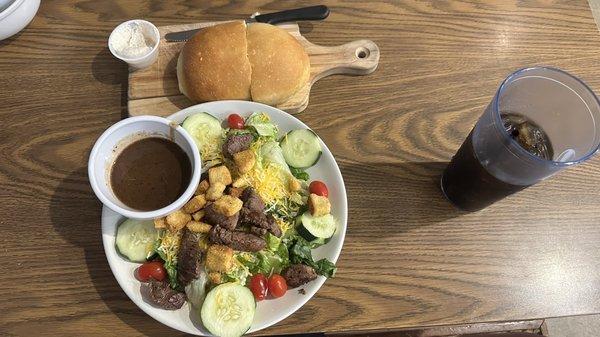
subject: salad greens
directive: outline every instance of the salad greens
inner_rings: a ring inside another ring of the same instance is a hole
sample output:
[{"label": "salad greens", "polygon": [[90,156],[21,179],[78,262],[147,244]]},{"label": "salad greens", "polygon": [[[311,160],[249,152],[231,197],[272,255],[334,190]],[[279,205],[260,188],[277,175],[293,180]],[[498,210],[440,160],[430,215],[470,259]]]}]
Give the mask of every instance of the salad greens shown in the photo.
[{"label": "salad greens", "polygon": [[177,274],[177,253],[178,253],[181,236],[181,232],[172,232],[164,229],[159,235],[159,237],[155,243],[154,250],[164,262],[164,267],[167,272],[169,283],[171,288],[181,290],[181,287],[178,281]]},{"label": "salad greens", "polygon": [[312,256],[310,243],[298,236],[295,237],[293,242],[290,246],[289,251],[290,261],[293,263],[300,263],[305,264],[314,268],[317,274],[325,276],[329,278],[334,276],[336,271],[336,267],[333,263],[326,259],[322,259],[315,262]]},{"label": "salad greens", "polygon": [[274,138],[277,137],[278,131],[277,125],[272,124],[268,115],[262,112],[256,112],[249,116],[246,120],[245,125],[252,127],[256,131],[259,136],[270,137]]},{"label": "salad greens", "polygon": [[[256,112],[246,119],[246,129],[225,129],[223,136],[251,133],[255,137],[250,148],[255,153],[256,163],[251,171],[240,177],[245,180],[247,186],[252,186],[266,203],[265,212],[275,218],[282,232],[281,239],[269,233],[265,237],[268,246],[260,252],[234,252],[233,267],[222,275],[224,282],[233,282],[245,285],[251,276],[258,273],[269,275],[281,272],[290,265],[300,263],[313,267],[320,276],[332,277],[337,269],[334,264],[325,259],[314,261],[310,250],[327,242],[323,238],[308,242],[297,233],[296,227],[302,214],[307,211],[308,185],[309,174],[302,169],[292,168],[287,164],[278,139],[278,127],[271,122],[267,113]],[[177,279],[177,254],[182,233],[161,230],[154,246],[154,250],[164,262],[170,286],[174,289],[183,290]],[[200,279],[186,287],[185,291],[199,304],[204,294],[198,289],[207,282],[205,271]],[[298,179],[301,187],[299,191],[291,191],[288,186],[292,179]],[[201,246],[208,246],[207,236],[200,241]]]},{"label": "salad greens", "polygon": [[208,282],[206,271],[202,271],[198,278],[189,283],[185,288],[185,292],[188,300],[193,306],[200,309],[206,295],[206,286]]},{"label": "salad greens", "polygon": [[308,181],[310,178],[309,174],[302,169],[296,168],[290,168],[290,170],[293,176],[298,179],[305,181]]},{"label": "salad greens", "polygon": [[242,253],[238,254],[238,260],[247,267],[252,274],[261,273],[268,275],[275,273],[279,273],[289,265],[288,251],[286,245],[282,243],[282,240],[268,233],[266,238],[267,240],[267,249],[254,253]]},{"label": "salad greens", "polygon": [[[234,264],[233,268],[223,275],[225,281],[230,282],[235,282],[240,284],[245,285],[248,279],[251,275],[251,270],[245,265],[240,260],[239,256],[235,256],[234,260]],[[237,255],[242,254],[242,252],[235,254]]]},{"label": "salad greens", "polygon": [[240,263],[247,267],[251,274],[262,273],[266,275],[270,275],[274,273],[279,273],[284,269],[291,264],[305,264],[314,268],[317,274],[329,277],[334,277],[336,270],[335,264],[326,259],[322,259],[314,261],[311,253],[312,245],[301,237],[294,234],[286,238],[280,239],[268,233],[267,238],[267,249],[256,253],[242,253],[238,254],[237,258]]},{"label": "salad greens", "polygon": [[286,172],[291,173],[289,167],[285,161],[285,159],[283,155],[282,150],[278,143],[274,141],[269,141],[261,145],[260,156],[264,163],[269,163],[279,165],[280,169]]}]

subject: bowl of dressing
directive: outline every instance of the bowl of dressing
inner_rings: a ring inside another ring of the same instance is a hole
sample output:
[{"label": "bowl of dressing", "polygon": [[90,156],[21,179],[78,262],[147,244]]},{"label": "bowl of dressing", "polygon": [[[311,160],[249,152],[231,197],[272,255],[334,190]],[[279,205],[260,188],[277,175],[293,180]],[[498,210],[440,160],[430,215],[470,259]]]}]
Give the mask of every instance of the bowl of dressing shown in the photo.
[{"label": "bowl of dressing", "polygon": [[118,25],[111,33],[108,40],[108,46],[113,56],[127,63],[134,69],[140,69],[148,67],[154,63],[158,57],[158,48],[160,41],[160,33],[157,27],[149,21],[136,19],[124,22]]},{"label": "bowl of dressing", "polygon": [[199,183],[201,172],[201,160],[199,151],[192,137],[179,125],[165,118],[154,116],[138,116],[125,119],[108,128],[98,139],[91,151],[88,163],[88,174],[93,191],[105,206],[126,217],[137,219],[153,219],[165,216],[182,207],[193,195]]}]

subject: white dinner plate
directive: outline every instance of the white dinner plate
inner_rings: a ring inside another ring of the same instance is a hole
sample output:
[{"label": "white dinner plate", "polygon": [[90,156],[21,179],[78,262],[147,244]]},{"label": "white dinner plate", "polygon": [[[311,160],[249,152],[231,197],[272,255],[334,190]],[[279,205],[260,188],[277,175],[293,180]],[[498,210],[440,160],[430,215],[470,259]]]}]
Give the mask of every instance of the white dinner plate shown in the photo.
[{"label": "white dinner plate", "polygon": [[[134,270],[140,265],[127,261],[118,255],[115,246],[115,236],[117,225],[125,219],[105,206],[102,213],[102,236],[105,252],[111,269],[119,284],[128,296],[136,305],[153,318],[170,327],[191,334],[211,336],[200,323],[199,315],[191,311],[191,307],[187,301],[181,309],[172,311],[157,308],[144,301],[140,292],[140,283],[134,276]],[[313,250],[313,257],[317,260],[323,258],[336,262],[341,251],[345,235],[347,223],[347,200],[345,188],[342,176],[334,157],[325,144],[321,141],[323,153],[317,164],[307,170],[311,180],[321,180],[328,185],[332,214],[337,221],[338,228],[335,234],[327,244]],[[243,101],[216,101],[192,106],[167,117],[180,124],[187,116],[200,112],[207,112],[224,121],[230,113],[236,113],[244,117],[258,111],[267,113],[271,118],[272,122],[279,127],[280,137],[291,130],[308,128],[304,123],[287,113],[273,107],[253,102]],[[296,311],[310,299],[316,293],[326,280],[322,275],[319,278],[303,286],[305,294],[300,294],[297,289],[289,290],[282,298],[266,300],[258,302],[255,317],[249,332],[254,332],[268,327],[284,319]]]}]

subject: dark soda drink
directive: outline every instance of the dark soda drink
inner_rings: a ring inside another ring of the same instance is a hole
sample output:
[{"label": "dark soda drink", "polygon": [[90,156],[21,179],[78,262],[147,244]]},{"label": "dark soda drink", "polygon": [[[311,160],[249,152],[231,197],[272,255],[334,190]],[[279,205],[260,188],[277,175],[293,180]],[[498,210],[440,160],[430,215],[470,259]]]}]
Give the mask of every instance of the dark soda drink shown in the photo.
[{"label": "dark soda drink", "polygon": [[559,69],[544,67],[532,67],[519,70],[509,75],[501,84],[469,135],[451,161],[441,177],[441,187],[447,198],[459,208],[469,211],[479,210],[503,198],[548,178],[564,169],[580,164],[590,159],[600,148],[600,101],[589,87],[579,79]]},{"label": "dark soda drink", "polygon": [[[514,185],[501,180],[490,173],[481,163],[476,154],[473,143],[473,130],[469,135],[451,161],[444,172],[441,181],[441,188],[448,199],[458,208],[469,211],[479,210],[507,196],[524,189],[531,185]],[[514,113],[502,113],[501,117],[506,132],[513,139],[526,151],[545,160],[553,160],[553,150],[549,139],[545,132],[537,125],[522,115]]]}]

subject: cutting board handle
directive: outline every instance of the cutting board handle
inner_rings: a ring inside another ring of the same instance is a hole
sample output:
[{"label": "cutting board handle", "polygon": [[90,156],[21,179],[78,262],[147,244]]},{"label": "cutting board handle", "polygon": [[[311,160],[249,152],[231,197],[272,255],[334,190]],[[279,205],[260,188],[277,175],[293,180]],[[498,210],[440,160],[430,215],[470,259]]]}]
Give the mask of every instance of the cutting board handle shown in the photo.
[{"label": "cutting board handle", "polygon": [[313,69],[315,76],[313,79],[313,83],[321,78],[335,74],[362,75],[370,74],[377,68],[380,55],[379,48],[372,40],[357,40],[339,46],[331,47],[314,45],[310,46],[309,54],[311,55],[311,63],[317,63],[321,66],[317,69]]}]

